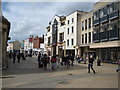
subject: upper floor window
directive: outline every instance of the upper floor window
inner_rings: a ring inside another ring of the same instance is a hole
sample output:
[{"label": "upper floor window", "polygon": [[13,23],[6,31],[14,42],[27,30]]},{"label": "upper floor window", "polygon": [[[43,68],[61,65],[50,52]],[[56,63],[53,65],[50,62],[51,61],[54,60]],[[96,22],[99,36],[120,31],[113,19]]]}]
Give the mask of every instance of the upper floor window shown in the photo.
[{"label": "upper floor window", "polygon": [[61,43],[64,39],[64,33],[60,33],[59,36],[59,40]]},{"label": "upper floor window", "polygon": [[51,37],[48,37],[48,44],[52,43],[50,41]]},{"label": "upper floor window", "polygon": [[74,18],[72,18],[72,23],[74,23]]},{"label": "upper floor window", "polygon": [[109,24],[108,30],[111,30],[119,28],[118,27],[118,22],[116,21],[114,22]]},{"label": "upper floor window", "polygon": [[89,28],[91,28],[91,18],[89,18]]},{"label": "upper floor window", "polygon": [[111,13],[116,10],[118,9],[118,4],[119,3],[115,2],[109,5],[109,13]]},{"label": "upper floor window", "polygon": [[71,44],[74,45],[74,39],[71,39]]},{"label": "upper floor window", "polygon": [[69,46],[69,38],[67,41],[67,46]]},{"label": "upper floor window", "polygon": [[91,32],[89,32],[89,43],[91,43]]},{"label": "upper floor window", "polygon": [[68,19],[68,23],[69,25],[69,21]]},{"label": "upper floor window", "polygon": [[87,18],[85,21],[85,29],[87,29]]},{"label": "upper floor window", "polygon": [[84,29],[84,21],[82,21],[82,32]]},{"label": "upper floor window", "polygon": [[85,43],[87,43],[87,32],[85,35]]},{"label": "upper floor window", "polygon": [[94,18],[94,20],[98,19],[99,17],[99,11],[98,11],[93,14]]},{"label": "upper floor window", "polygon": [[69,29],[68,27],[67,32],[69,35]]},{"label": "upper floor window", "polygon": [[72,25],[72,33],[74,33],[74,27]]},{"label": "upper floor window", "polygon": [[82,34],[82,45],[84,42],[84,34]]}]

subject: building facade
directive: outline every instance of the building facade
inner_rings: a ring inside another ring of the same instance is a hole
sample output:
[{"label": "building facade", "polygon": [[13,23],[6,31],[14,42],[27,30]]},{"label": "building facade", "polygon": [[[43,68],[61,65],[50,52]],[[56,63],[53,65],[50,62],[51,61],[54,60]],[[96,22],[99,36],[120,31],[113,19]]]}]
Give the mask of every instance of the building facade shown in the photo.
[{"label": "building facade", "polygon": [[80,39],[79,52],[79,56],[85,58],[90,54],[95,54],[95,51],[91,49],[90,50],[90,45],[93,41],[93,29],[92,24],[93,26],[92,22],[93,16],[93,11],[88,12],[86,15],[85,15],[81,17],[81,24],[80,35]]},{"label": "building facade", "polygon": [[7,51],[15,52],[17,52],[15,53],[20,52],[21,48],[21,43],[18,41],[12,41],[10,42],[9,42],[7,47]]},{"label": "building facade", "polygon": [[61,57],[67,55],[65,54],[69,55],[74,54],[72,55],[77,55],[79,51],[78,50],[77,46],[81,45],[80,44],[80,40],[79,39],[81,38],[77,38],[80,36],[80,30],[81,16],[85,15],[87,12],[80,11],[76,11],[72,13],[67,16],[55,16],[52,21],[51,21],[49,26],[47,28],[47,35],[46,35],[48,43],[46,47],[48,51],[48,55],[52,55],[57,54]]},{"label": "building facade", "polygon": [[118,1],[116,2],[99,2],[94,5],[93,14],[93,44],[90,45],[90,49],[91,48],[96,50],[96,55],[97,53],[96,57],[97,59],[99,58],[104,62],[117,63],[117,62],[120,57],[120,0],[118,3]]},{"label": "building facade", "polygon": [[9,36],[10,27],[10,23],[4,16],[0,16],[0,18],[2,21],[1,25],[0,23],[0,29],[1,27],[0,32],[0,53],[1,51],[0,56],[0,60],[1,58],[0,63],[0,68],[4,69],[8,67],[8,63],[7,52],[7,41],[11,38],[7,37]]}]

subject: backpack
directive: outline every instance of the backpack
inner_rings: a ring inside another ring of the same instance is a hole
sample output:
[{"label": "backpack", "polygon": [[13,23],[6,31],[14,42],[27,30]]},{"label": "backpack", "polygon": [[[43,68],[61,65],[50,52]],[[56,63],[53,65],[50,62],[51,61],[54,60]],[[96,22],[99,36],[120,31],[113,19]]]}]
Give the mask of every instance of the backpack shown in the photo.
[{"label": "backpack", "polygon": [[56,58],[52,58],[51,61],[51,62],[55,63],[53,62],[56,62]]}]

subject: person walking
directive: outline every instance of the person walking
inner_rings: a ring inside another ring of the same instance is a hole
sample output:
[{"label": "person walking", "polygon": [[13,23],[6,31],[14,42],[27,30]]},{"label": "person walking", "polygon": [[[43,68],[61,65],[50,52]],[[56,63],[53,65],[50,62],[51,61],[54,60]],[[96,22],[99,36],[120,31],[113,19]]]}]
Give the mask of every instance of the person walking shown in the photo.
[{"label": "person walking", "polygon": [[19,51],[17,55],[18,63],[20,63],[21,55]]},{"label": "person walking", "polygon": [[88,66],[88,73],[90,73],[90,67],[92,69],[94,74],[95,74],[95,70],[93,68],[93,63],[94,59],[92,55],[91,54],[89,59],[88,63],[89,61]]},{"label": "person walking", "polygon": [[49,63],[49,59],[47,55],[48,54],[44,54],[44,61],[43,62],[44,70],[47,70],[47,64]]},{"label": "person walking", "polygon": [[52,56],[52,57],[51,61],[52,65],[51,69],[55,71],[56,65],[56,56]]},{"label": "person walking", "polygon": [[70,66],[70,60],[68,59],[70,59],[68,55],[66,55],[65,60],[65,64],[67,67],[68,69]]},{"label": "person walking", "polygon": [[74,59],[74,55],[72,53],[70,59],[71,57],[71,64],[73,67]]},{"label": "person walking", "polygon": [[16,57],[16,53],[14,51],[12,56],[13,58],[13,63],[15,63]]},{"label": "person walking", "polygon": [[41,65],[41,53],[39,51],[38,58],[38,66],[40,69]]}]

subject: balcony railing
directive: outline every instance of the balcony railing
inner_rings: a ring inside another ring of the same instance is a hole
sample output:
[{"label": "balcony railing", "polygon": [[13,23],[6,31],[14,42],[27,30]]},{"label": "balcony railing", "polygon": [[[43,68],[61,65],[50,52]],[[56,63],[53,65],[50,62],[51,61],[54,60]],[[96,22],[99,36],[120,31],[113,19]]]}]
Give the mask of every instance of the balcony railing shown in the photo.
[{"label": "balcony railing", "polygon": [[107,41],[108,39],[108,31],[104,31],[106,32],[100,32],[100,41]]},{"label": "balcony railing", "polygon": [[108,15],[106,15],[100,18],[100,23],[102,23],[108,21]]},{"label": "balcony railing", "polygon": [[109,20],[115,19],[115,18],[119,17],[119,14],[117,9],[116,11],[115,11],[110,14],[109,15]]},{"label": "balcony railing", "polygon": [[93,42],[99,42],[99,33],[95,33],[97,34],[93,34]]},{"label": "balcony railing", "polygon": [[99,19],[95,19],[97,20],[93,20],[93,25],[95,25],[99,24]]},{"label": "balcony railing", "polygon": [[116,29],[113,29],[109,31],[109,40],[114,40],[119,39],[119,31],[116,27]]}]

